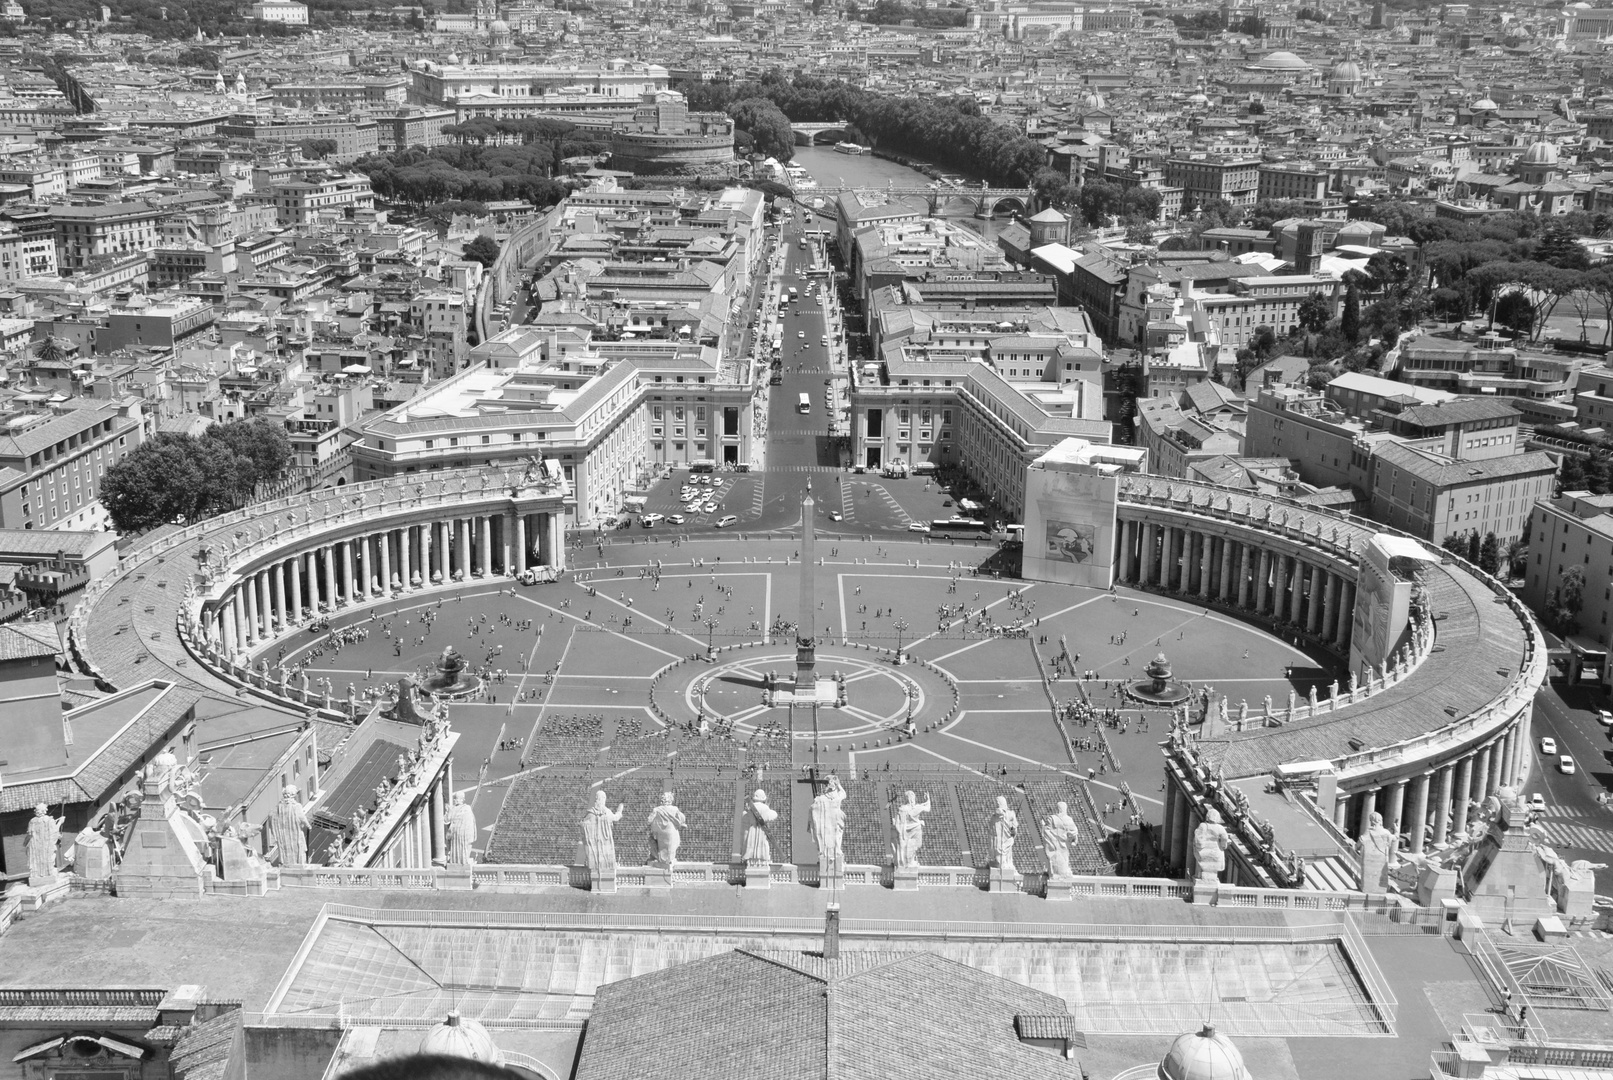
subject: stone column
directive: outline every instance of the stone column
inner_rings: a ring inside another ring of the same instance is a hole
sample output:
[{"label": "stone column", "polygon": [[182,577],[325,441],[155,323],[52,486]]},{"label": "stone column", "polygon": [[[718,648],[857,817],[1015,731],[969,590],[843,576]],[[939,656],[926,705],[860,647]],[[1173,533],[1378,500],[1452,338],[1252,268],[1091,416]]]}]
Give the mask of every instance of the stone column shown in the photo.
[{"label": "stone column", "polygon": [[1482,802],[1491,792],[1492,748],[1493,744],[1487,744],[1476,753],[1473,774],[1472,800]]},{"label": "stone column", "polygon": [[1136,536],[1136,521],[1128,520],[1121,523],[1121,537],[1120,580],[1127,583],[1132,582],[1136,564],[1135,552]]},{"label": "stone column", "polygon": [[377,536],[380,558],[380,573],[381,595],[386,596],[390,595],[392,576],[391,571],[391,552],[392,534],[391,530],[382,530]]},{"label": "stone column", "polygon": [[1457,765],[1456,777],[1453,787],[1453,798],[1452,813],[1453,829],[1457,832],[1465,831],[1468,818],[1468,805],[1470,796],[1473,762],[1473,756],[1470,754],[1460,759]]},{"label": "stone column", "polygon": [[1305,597],[1307,572],[1308,564],[1297,556],[1293,559],[1293,570],[1290,577],[1291,591],[1288,621],[1295,626],[1303,626],[1302,614]]},{"label": "stone column", "polygon": [[1320,634],[1326,587],[1325,572],[1320,566],[1312,565],[1310,575],[1310,585],[1308,601],[1307,622],[1308,631],[1313,637]]},{"label": "stone column", "polygon": [[1407,782],[1401,779],[1390,786],[1385,815],[1386,826],[1398,837],[1402,830],[1403,813]]},{"label": "stone column", "polygon": [[405,590],[412,588],[412,578],[414,574],[413,541],[414,526],[406,525],[400,529],[400,577]]},{"label": "stone column", "polygon": [[1346,833],[1348,828],[1349,811],[1353,795],[1340,789],[1336,794],[1334,810],[1334,824],[1341,833]]},{"label": "stone column", "polygon": [[493,572],[492,557],[492,517],[483,514],[480,518],[480,527],[482,535],[481,557],[482,569],[484,577],[491,577]]},{"label": "stone column", "polygon": [[255,576],[245,579],[243,591],[246,595],[246,605],[247,625],[244,643],[249,646],[259,640],[260,633],[257,580]]},{"label": "stone column", "polygon": [[1168,591],[1172,588],[1174,574],[1180,554],[1177,548],[1177,528],[1166,526],[1162,531],[1162,564],[1159,584],[1163,590]]},{"label": "stone column", "polygon": [[564,516],[562,511],[555,511],[547,514],[548,524],[548,534],[550,541],[548,549],[549,555],[549,564],[559,570],[563,570],[566,565],[566,555],[564,531]]},{"label": "stone column", "polygon": [[1179,792],[1173,820],[1173,838],[1172,849],[1169,855],[1172,866],[1181,866],[1186,873],[1188,869],[1188,857],[1191,841],[1189,802],[1185,794]]},{"label": "stone column", "polygon": [[459,537],[458,551],[460,564],[459,569],[465,580],[469,580],[471,576],[471,541],[473,521],[469,518],[458,519],[457,530]]},{"label": "stone column", "polygon": [[445,843],[445,801],[442,781],[440,777],[432,787],[430,806],[431,846],[430,861],[434,864],[446,860]]},{"label": "stone column", "polygon": [[276,619],[283,627],[288,621],[285,616],[285,592],[283,576],[283,565],[277,563],[270,566],[266,572],[270,589],[270,626],[272,631]]},{"label": "stone column", "polygon": [[1221,537],[1221,603],[1227,604],[1232,603],[1232,537]]},{"label": "stone column", "polygon": [[298,555],[291,560],[291,595],[292,617],[293,621],[300,624],[305,605],[303,598],[303,580],[306,555]]},{"label": "stone column", "polygon": [[237,634],[236,607],[233,597],[226,600],[221,609],[220,620],[221,646],[226,657],[233,657],[237,649],[238,638]]},{"label": "stone column", "polygon": [[1201,533],[1200,571],[1199,594],[1200,598],[1207,601],[1211,598],[1211,594],[1213,574],[1213,558],[1215,538],[1211,534]]},{"label": "stone column", "polygon": [[1377,798],[1381,789],[1377,787],[1370,787],[1363,792],[1357,820],[1358,827],[1355,835],[1359,836],[1367,833],[1370,826],[1370,816],[1376,810]]},{"label": "stone column", "polygon": [[1335,640],[1336,628],[1336,613],[1338,597],[1339,576],[1328,570],[1323,579],[1324,591],[1322,605],[1322,638],[1329,642]]},{"label": "stone column", "polygon": [[1436,847],[1445,843],[1449,834],[1449,827],[1451,819],[1451,797],[1455,779],[1455,766],[1447,764],[1439,769],[1433,782],[1435,786],[1434,829],[1432,841]]},{"label": "stone column", "polygon": [[1336,639],[1341,650],[1347,652],[1351,637],[1353,617],[1353,605],[1355,594],[1355,585],[1351,582],[1345,581],[1342,586],[1342,599],[1339,614],[1340,631]]},{"label": "stone column", "polygon": [[1507,730],[1505,738],[1505,747],[1500,784],[1504,786],[1513,786],[1517,771],[1517,755],[1518,749],[1517,728],[1515,724]]},{"label": "stone column", "polygon": [[351,604],[357,599],[354,590],[353,557],[352,545],[349,541],[340,541],[341,580],[347,603]]},{"label": "stone column", "polygon": [[1252,550],[1248,542],[1239,542],[1240,553],[1239,560],[1237,603],[1240,609],[1249,609],[1252,583],[1250,567]]},{"label": "stone column", "polygon": [[270,586],[269,574],[268,570],[260,570],[255,576],[256,585],[258,592],[258,609],[261,621],[260,638],[266,640],[273,637],[274,610]]},{"label": "stone column", "polygon": [[1425,772],[1413,779],[1413,792],[1411,806],[1410,851],[1421,854],[1425,846],[1424,835],[1427,824],[1427,816],[1430,784],[1433,776],[1433,772]]},{"label": "stone column", "polygon": [[1284,565],[1285,557],[1267,552],[1265,554],[1270,564],[1269,603],[1265,592],[1261,595],[1260,614],[1275,613],[1280,613],[1283,600]]},{"label": "stone column", "polygon": [[1154,583],[1154,574],[1156,559],[1156,551],[1157,529],[1153,523],[1149,522],[1143,524],[1142,556],[1142,569],[1141,584],[1149,585]]},{"label": "stone column", "polygon": [[524,513],[516,513],[514,517],[515,525],[515,554],[514,569],[517,574],[522,573],[527,569],[528,555],[527,518]]},{"label": "stone column", "polygon": [[1180,797],[1175,784],[1168,773],[1165,785],[1166,791],[1160,833],[1160,848],[1168,857],[1174,846],[1174,817],[1176,800]]}]

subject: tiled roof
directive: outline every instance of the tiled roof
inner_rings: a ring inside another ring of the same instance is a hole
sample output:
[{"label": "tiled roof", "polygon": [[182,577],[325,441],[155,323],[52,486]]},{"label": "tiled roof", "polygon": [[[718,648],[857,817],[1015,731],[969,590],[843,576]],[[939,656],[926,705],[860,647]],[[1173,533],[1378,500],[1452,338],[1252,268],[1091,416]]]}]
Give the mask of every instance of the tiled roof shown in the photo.
[{"label": "tiled roof", "polygon": [[63,649],[55,626],[51,624],[20,622],[0,627],[0,661],[6,661],[36,658],[53,657]]},{"label": "tiled roof", "polygon": [[236,1034],[241,1027],[242,1013],[237,1008],[210,1020],[193,1025],[186,1029],[170,1055],[170,1064],[175,1080],[221,1080],[228,1065],[231,1047]]},{"label": "tiled roof", "polygon": [[645,1076],[645,1062],[656,1062],[656,1074],[727,1080],[739,1075],[760,1080],[885,1080],[890,1077],[1014,1076],[1018,1080],[1075,1080],[1082,1075],[1079,1064],[1019,1042],[1014,1019],[1021,1015],[1056,1017],[1068,1012],[1062,999],[932,954],[846,953],[832,963],[806,954],[752,953],[740,950],[600,987],[576,1075],[582,1080],[625,1080]]}]

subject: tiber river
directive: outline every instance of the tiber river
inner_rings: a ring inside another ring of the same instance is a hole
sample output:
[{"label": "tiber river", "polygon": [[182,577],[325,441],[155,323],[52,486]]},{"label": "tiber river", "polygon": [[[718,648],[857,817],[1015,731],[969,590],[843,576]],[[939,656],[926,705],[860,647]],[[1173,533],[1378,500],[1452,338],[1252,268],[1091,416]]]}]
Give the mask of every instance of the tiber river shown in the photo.
[{"label": "tiber river", "polygon": [[[883,189],[890,183],[897,187],[925,188],[934,182],[918,171],[870,154],[854,155],[837,153],[831,146],[796,147],[793,161],[818,183],[825,186],[864,186],[874,189]],[[1005,216],[993,221],[984,221],[953,211],[945,215],[991,239],[995,238],[997,226],[1010,220]],[[806,192],[802,197],[810,199],[812,193]]]}]

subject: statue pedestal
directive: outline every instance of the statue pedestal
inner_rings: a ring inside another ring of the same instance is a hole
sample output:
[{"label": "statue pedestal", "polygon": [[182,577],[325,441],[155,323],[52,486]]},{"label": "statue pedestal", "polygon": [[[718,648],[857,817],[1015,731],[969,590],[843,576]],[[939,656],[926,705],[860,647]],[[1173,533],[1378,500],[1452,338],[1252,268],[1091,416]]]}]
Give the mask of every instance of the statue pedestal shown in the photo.
[{"label": "statue pedestal", "polygon": [[896,866],[893,870],[893,887],[895,891],[917,891],[919,887],[918,881],[919,867],[908,867]]},{"label": "statue pedestal", "polygon": [[991,866],[989,890],[994,893],[1007,892],[1019,892],[1020,875],[1013,871],[1006,872],[999,866]]},{"label": "statue pedestal", "polygon": [[[610,872],[597,875],[589,875],[590,881],[590,891],[605,894],[615,894],[617,890],[617,880],[613,867]],[[586,867],[583,874],[587,874]]]},{"label": "statue pedestal", "polygon": [[103,844],[80,843],[75,844],[74,859],[74,871],[80,878],[90,881],[104,880],[111,876],[112,865],[109,849]]},{"label": "statue pedestal", "polygon": [[1442,901],[1455,898],[1458,879],[1457,871],[1452,868],[1425,865],[1419,874],[1416,891],[1416,902],[1421,907],[1433,907],[1439,905]]},{"label": "statue pedestal", "polygon": [[1388,860],[1386,856],[1375,849],[1369,842],[1363,845],[1361,860],[1361,875],[1360,888],[1364,893],[1384,893],[1388,888],[1387,872],[1388,868]]},{"label": "statue pedestal", "polygon": [[1211,904],[1215,903],[1220,883],[1217,877],[1206,878],[1196,878],[1192,881],[1193,895],[1193,904]]},{"label": "statue pedestal", "polygon": [[440,869],[437,874],[438,889],[470,891],[473,887],[473,868],[469,865],[450,865]]},{"label": "statue pedestal", "polygon": [[1074,901],[1073,884],[1073,879],[1050,877],[1046,880],[1045,893],[1045,899],[1052,901]]},{"label": "statue pedestal", "polygon": [[771,885],[771,865],[746,862],[744,870],[744,881],[746,889],[769,889]]},{"label": "statue pedestal", "polygon": [[645,868],[645,886],[653,890],[662,889],[670,889],[673,883],[671,867],[652,863]]},{"label": "statue pedestal", "polygon": [[818,880],[818,887],[823,890],[838,891],[842,890],[844,886],[843,879],[838,869],[825,873],[820,869]]}]

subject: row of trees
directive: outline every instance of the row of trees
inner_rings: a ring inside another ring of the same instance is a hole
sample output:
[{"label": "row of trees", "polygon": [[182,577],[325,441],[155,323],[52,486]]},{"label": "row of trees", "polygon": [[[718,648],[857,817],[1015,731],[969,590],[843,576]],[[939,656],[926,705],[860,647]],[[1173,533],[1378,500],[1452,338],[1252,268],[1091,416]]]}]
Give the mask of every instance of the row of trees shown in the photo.
[{"label": "row of trees", "polygon": [[968,8],[948,6],[932,8],[911,5],[895,0],[877,0],[858,15],[860,21],[881,25],[897,25],[908,23],[920,28],[939,29],[962,27],[967,23]]},{"label": "row of trees", "polygon": [[450,145],[427,149],[416,147],[364,157],[353,166],[367,175],[376,194],[387,200],[422,207],[448,202],[523,199],[543,208],[557,204],[569,191],[563,182],[547,178],[556,159],[550,146],[535,143],[527,145]]},{"label": "row of trees", "polygon": [[163,433],[146,442],[107,471],[100,494],[115,529],[121,533],[135,533],[182,520],[193,522],[248,503],[261,483],[272,483],[283,476],[292,452],[285,426],[261,418],[216,425],[199,438]]},{"label": "row of trees", "polygon": [[[678,85],[693,110],[734,112],[736,104],[760,97],[772,102],[789,121],[850,123],[874,147],[982,178],[1006,186],[1026,186],[1045,168],[1045,149],[1023,134],[980,115],[978,104],[969,98],[926,99],[890,96],[858,88],[845,82],[800,75],[791,80],[777,72],[770,72],[758,80],[727,83],[686,82]],[[736,117],[736,126],[750,132]]]}]

